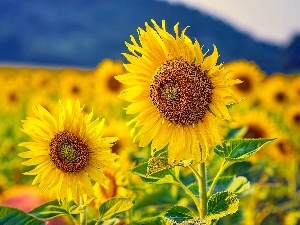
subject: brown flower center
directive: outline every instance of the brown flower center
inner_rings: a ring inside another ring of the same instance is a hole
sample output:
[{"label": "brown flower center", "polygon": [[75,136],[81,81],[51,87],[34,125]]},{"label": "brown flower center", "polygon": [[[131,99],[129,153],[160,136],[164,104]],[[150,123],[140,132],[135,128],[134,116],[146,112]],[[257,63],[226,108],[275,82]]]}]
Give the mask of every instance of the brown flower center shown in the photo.
[{"label": "brown flower center", "polygon": [[86,144],[74,134],[68,131],[64,131],[56,134],[50,143],[50,151],[49,155],[52,161],[58,169],[68,173],[72,173],[77,172],[83,169],[86,165],[89,159],[89,150]]},{"label": "brown flower center", "polygon": [[249,125],[248,128],[248,129],[245,135],[244,134],[244,138],[265,138],[265,136],[266,136],[264,131],[261,127],[253,125]]},{"label": "brown flower center", "polygon": [[186,125],[191,125],[203,119],[204,116],[209,109],[209,105],[212,100],[212,91],[213,87],[210,80],[204,71],[202,71],[200,67],[181,58],[177,59],[172,59],[165,62],[159,67],[154,76],[150,88],[150,97],[153,103],[161,114],[169,121],[175,124]]},{"label": "brown flower center", "polygon": [[121,83],[115,79],[113,75],[109,77],[107,81],[107,85],[109,89],[110,90],[114,92],[118,92],[117,93],[121,90]]},{"label": "brown flower center", "polygon": [[287,95],[286,97],[285,93],[281,92],[279,92],[275,94],[275,98],[276,102],[281,103],[285,102],[287,99]]},{"label": "brown flower center", "polygon": [[300,113],[296,113],[293,117],[293,120],[295,124],[300,125]]},{"label": "brown flower center", "polygon": [[236,85],[235,86],[239,91],[247,93],[251,91],[252,89],[252,83],[250,79],[248,79],[250,78],[244,75],[239,75],[237,78],[241,80],[242,82],[243,80],[243,82]]}]

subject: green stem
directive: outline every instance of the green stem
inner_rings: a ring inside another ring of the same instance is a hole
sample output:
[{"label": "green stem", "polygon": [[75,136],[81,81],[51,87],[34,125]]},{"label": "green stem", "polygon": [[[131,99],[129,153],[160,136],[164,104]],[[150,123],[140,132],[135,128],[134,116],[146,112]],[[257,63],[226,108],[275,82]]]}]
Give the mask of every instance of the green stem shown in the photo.
[{"label": "green stem", "polygon": [[204,219],[207,213],[207,186],[206,181],[207,177],[206,170],[205,162],[198,164],[198,172],[200,176],[199,177],[200,179],[198,180],[200,201],[200,212],[199,214],[200,218]]},{"label": "green stem", "polygon": [[[87,213],[86,208],[85,206],[82,212],[80,212],[80,225],[87,225]],[[83,201],[81,196],[80,199],[80,207],[83,207]]]},{"label": "green stem", "polygon": [[197,208],[198,212],[200,212],[200,207],[197,197],[183,184],[177,177],[177,181],[179,181],[175,183],[182,188],[183,189],[184,189],[187,194],[191,197],[195,204]]},{"label": "green stem", "polygon": [[229,167],[232,163],[226,163],[226,162],[224,159],[223,161],[218,172],[214,178],[214,179],[207,193],[207,196],[210,197],[218,180],[219,178],[225,170],[225,169]]}]

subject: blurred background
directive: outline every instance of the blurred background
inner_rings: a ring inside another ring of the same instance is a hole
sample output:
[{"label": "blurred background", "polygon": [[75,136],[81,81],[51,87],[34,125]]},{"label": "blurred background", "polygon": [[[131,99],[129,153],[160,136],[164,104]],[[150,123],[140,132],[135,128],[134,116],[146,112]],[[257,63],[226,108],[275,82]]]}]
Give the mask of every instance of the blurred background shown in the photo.
[{"label": "blurred background", "polygon": [[220,50],[220,61],[225,62],[242,58],[255,61],[266,73],[283,72],[292,72],[299,69],[300,30],[298,9],[300,4],[298,0],[278,1],[267,0],[262,3],[258,0],[252,1],[237,1],[232,0],[224,2],[220,1],[176,0],[92,0],[87,2],[80,0],[70,0],[62,2],[57,0],[47,1],[33,0],[25,2],[20,0],[0,0],[0,62],[4,63],[67,66],[94,68],[103,58],[110,58],[114,60],[124,59],[120,53],[126,51],[124,41],[129,39],[129,34],[135,34],[138,26],[144,27],[144,23],[152,18],[158,21],[166,19],[169,30],[179,20],[181,29],[189,25],[188,35],[197,38],[207,49],[211,48],[212,44],[216,44]]},{"label": "blurred background", "polygon": [[[141,182],[127,175],[126,182],[120,182],[125,176],[122,171],[126,171],[139,162],[149,159],[149,148],[141,149],[133,142],[126,122],[133,117],[126,115],[123,109],[125,103],[116,97],[125,87],[115,80],[113,76],[127,72],[123,68],[124,58],[121,53],[127,51],[124,42],[130,40],[129,35],[137,36],[137,27],[145,28],[144,23],[154,19],[160,24],[161,19],[166,20],[168,30],[173,34],[173,27],[178,21],[180,30],[188,26],[187,35],[198,40],[206,53],[215,44],[219,51],[219,62],[232,71],[230,77],[244,81],[232,89],[238,100],[244,99],[230,111],[235,121],[221,127],[224,137],[277,138],[275,142],[245,162],[228,169],[225,174],[245,176],[251,183],[251,189],[241,199],[239,212],[221,220],[217,224],[272,225],[276,224],[293,225],[300,225],[300,156],[300,13],[300,0],[250,0],[238,1],[234,0],[218,1],[190,0],[50,0],[0,0],[0,172],[0,205],[13,206],[27,212],[44,202],[50,199],[46,196],[40,196],[38,190],[30,185],[34,177],[21,174],[31,169],[20,165],[23,160],[17,154],[26,150],[17,145],[30,139],[19,130],[22,126],[21,120],[33,115],[32,105],[40,104],[53,114],[57,112],[58,99],[79,99],[85,106],[85,111],[89,113],[93,109],[95,117],[102,116],[106,118],[106,136],[116,136],[121,138],[112,150],[122,157],[122,169],[115,174],[109,173],[113,190],[123,190],[112,192],[98,189],[100,202],[123,193],[125,186],[129,188]],[[136,201],[133,217],[137,219],[168,210],[170,205],[189,203],[183,191],[170,191],[169,186],[159,186],[155,188],[144,187],[139,190],[135,189]],[[210,178],[215,175],[212,162]],[[55,221],[54,224],[66,224]]]}]

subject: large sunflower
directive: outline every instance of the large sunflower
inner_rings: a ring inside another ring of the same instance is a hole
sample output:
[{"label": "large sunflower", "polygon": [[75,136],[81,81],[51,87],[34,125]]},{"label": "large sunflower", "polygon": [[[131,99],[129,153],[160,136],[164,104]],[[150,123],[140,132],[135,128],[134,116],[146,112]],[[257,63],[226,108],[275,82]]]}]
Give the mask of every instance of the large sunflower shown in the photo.
[{"label": "large sunflower", "polygon": [[162,21],[162,28],[152,19],[153,27],[145,22],[146,29],[138,28],[139,42],[131,35],[131,43],[125,43],[131,54],[123,53],[130,63],[124,65],[128,73],[116,77],[116,79],[130,87],[120,93],[120,97],[132,103],[126,109],[128,114],[139,114],[129,123],[135,123],[136,137],[141,137],[139,143],[141,147],[148,145],[152,140],[151,148],[152,154],[168,145],[168,152],[169,164],[186,159],[193,159],[199,162],[204,161],[208,154],[208,149],[218,143],[222,138],[218,131],[218,120],[231,118],[225,105],[234,101],[230,88],[236,81],[226,79],[226,74],[221,65],[216,65],[218,57],[218,52],[215,45],[212,55],[206,56],[203,52],[197,39],[193,43],[189,37],[185,35],[186,28],[179,35],[178,28],[178,23],[174,26],[175,36],[167,32],[165,21]]},{"label": "large sunflower", "polygon": [[22,131],[30,136],[35,141],[21,143],[20,145],[30,150],[19,154],[19,156],[29,159],[22,164],[28,166],[37,166],[32,170],[24,174],[29,175],[36,175],[33,184],[39,183],[42,193],[49,191],[51,195],[56,194],[58,199],[70,197],[78,202],[79,197],[86,195],[92,198],[93,194],[93,189],[91,179],[93,179],[104,187],[108,189],[109,180],[103,172],[103,169],[115,169],[119,166],[116,162],[118,156],[112,153],[110,148],[117,138],[113,137],[102,137],[103,131],[104,119],[91,121],[93,113],[83,115],[82,109],[78,100],[74,105],[70,99],[65,102],[60,102],[59,114],[56,119],[46,110],[42,106],[38,105],[34,108],[34,113],[38,118],[29,117],[23,121],[23,127]]}]

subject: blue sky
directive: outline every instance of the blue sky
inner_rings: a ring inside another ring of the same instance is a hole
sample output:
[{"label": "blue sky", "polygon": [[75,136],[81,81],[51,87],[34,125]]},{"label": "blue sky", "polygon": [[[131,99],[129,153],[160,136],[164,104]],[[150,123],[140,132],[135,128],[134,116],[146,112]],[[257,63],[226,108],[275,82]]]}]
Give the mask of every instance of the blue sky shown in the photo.
[{"label": "blue sky", "polygon": [[253,37],[258,40],[267,41],[276,44],[288,44],[292,36],[296,33],[300,33],[300,0],[163,0],[173,3],[182,3],[190,7],[202,10],[209,14],[221,19],[232,25],[236,28],[251,35]]}]

